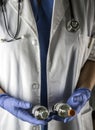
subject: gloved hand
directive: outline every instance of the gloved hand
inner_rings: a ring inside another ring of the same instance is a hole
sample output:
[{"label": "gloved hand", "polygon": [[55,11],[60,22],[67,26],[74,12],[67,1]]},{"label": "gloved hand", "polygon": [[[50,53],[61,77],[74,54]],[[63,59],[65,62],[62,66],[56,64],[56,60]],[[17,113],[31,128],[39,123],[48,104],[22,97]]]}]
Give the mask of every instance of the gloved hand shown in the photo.
[{"label": "gloved hand", "polygon": [[12,114],[16,117],[20,119],[29,123],[31,123],[37,125],[46,125],[49,120],[50,122],[50,118],[48,118],[48,119],[44,121],[40,120],[38,120],[31,115],[30,110],[32,110],[32,104],[31,103],[20,100],[6,94],[0,94],[0,107],[1,107],[6,110]]},{"label": "gloved hand", "polygon": [[[67,104],[69,104],[73,110],[74,109],[76,112],[76,116],[84,106],[89,99],[91,95],[91,91],[89,89],[85,88],[78,88],[80,89],[76,89],[69,99],[68,98]],[[69,117],[71,118],[66,118],[64,121],[65,123],[70,121],[74,119],[76,117]]]},{"label": "gloved hand", "polygon": [[[71,108],[75,110],[76,114],[77,115],[86,103],[89,99],[91,95],[91,91],[89,89],[83,88],[79,88],[78,90],[77,88],[68,100],[67,103],[68,104],[72,107]],[[71,117],[63,118],[60,117],[56,114],[52,116],[52,118],[58,121],[64,121],[62,122],[66,123],[74,119],[75,117],[76,116]]]}]

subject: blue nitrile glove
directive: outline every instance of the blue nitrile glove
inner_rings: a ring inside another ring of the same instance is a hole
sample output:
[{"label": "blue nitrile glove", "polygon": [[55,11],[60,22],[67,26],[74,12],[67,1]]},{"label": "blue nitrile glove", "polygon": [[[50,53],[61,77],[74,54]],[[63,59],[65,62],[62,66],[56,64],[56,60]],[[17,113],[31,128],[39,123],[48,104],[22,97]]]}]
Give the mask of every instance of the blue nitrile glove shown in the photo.
[{"label": "blue nitrile glove", "polygon": [[[89,89],[85,88],[78,88],[78,90],[77,88],[68,100],[67,103],[68,104],[72,107],[71,108],[75,110],[76,114],[77,115],[81,110],[89,99],[91,95],[91,91]],[[71,117],[65,118],[64,122],[66,123],[74,119],[76,117],[75,116]]]},{"label": "blue nitrile glove", "polygon": [[71,108],[75,110],[76,114],[76,115],[72,117],[62,118],[57,115],[57,113],[52,116],[52,118],[58,121],[62,121],[62,122],[66,123],[74,119],[75,117],[80,111],[89,99],[91,95],[91,91],[89,89],[85,88],[79,88],[78,90],[77,88],[68,100],[67,103],[68,104],[72,107]]},{"label": "blue nitrile glove", "polygon": [[44,120],[42,121],[43,120],[38,120],[31,115],[30,111],[32,108],[32,104],[28,102],[23,101],[19,99],[13,97],[6,94],[0,94],[0,107],[1,107],[6,110],[12,114],[16,117],[22,120],[32,124],[39,125],[46,125],[49,120],[50,122],[50,118],[46,119],[48,120]]}]

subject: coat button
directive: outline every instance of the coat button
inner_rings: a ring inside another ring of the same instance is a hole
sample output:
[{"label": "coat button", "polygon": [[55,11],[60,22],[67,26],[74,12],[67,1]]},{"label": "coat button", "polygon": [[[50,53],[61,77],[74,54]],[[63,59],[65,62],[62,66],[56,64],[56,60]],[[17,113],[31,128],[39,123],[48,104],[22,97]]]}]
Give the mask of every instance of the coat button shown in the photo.
[{"label": "coat button", "polygon": [[33,125],[32,130],[39,130],[39,126],[34,126]]},{"label": "coat button", "polygon": [[32,86],[33,89],[39,89],[39,84],[37,83],[33,83]]},{"label": "coat button", "polygon": [[32,130],[36,130],[36,126],[34,126],[33,125]]},{"label": "coat button", "polygon": [[37,46],[38,44],[36,39],[32,39],[32,45]]}]

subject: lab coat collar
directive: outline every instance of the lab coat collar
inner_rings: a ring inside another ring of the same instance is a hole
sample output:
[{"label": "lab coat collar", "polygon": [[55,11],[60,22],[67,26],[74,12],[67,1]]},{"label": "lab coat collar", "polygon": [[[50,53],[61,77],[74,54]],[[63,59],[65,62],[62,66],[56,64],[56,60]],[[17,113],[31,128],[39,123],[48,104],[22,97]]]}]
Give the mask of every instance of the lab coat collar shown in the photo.
[{"label": "lab coat collar", "polygon": [[[63,5],[65,4],[62,3],[66,3],[67,0],[59,0],[61,1],[57,0],[54,0],[53,10],[52,17],[51,30],[50,37],[51,40],[56,31],[59,25],[65,14],[66,9],[68,4]],[[37,37],[38,37],[36,22],[34,16],[31,6],[31,4],[30,0],[22,0],[22,12],[21,16],[34,32]],[[18,8],[17,4],[18,0],[9,0],[10,3],[16,11],[17,13]]]},{"label": "lab coat collar", "polygon": [[54,0],[54,4],[52,18],[51,31],[50,39],[52,39],[60,23],[63,19],[65,14],[65,12],[67,9],[68,5],[68,1],[66,0]]}]

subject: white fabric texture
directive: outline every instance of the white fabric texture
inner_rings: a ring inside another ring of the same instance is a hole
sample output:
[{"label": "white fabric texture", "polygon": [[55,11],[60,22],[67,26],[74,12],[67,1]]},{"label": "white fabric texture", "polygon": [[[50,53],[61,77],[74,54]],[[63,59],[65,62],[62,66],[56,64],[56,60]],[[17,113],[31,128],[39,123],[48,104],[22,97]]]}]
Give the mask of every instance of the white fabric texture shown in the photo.
[{"label": "white fabric texture", "polygon": [[91,52],[88,58],[88,60],[95,61],[95,41],[94,44],[93,44]]},{"label": "white fabric texture", "polygon": [[[67,21],[71,19],[71,14],[68,0],[54,0],[53,14],[52,21],[49,46],[47,58],[47,85],[48,91],[47,95],[48,101],[48,108],[50,112],[53,105],[60,101],[66,101],[71,95],[76,87],[82,67],[87,60],[91,51],[93,43],[95,38],[94,37],[90,37],[93,31],[94,18],[95,12],[95,0],[72,0],[73,9],[75,18],[80,22],[80,29],[76,33],[72,33],[67,31],[66,26]],[[21,22],[20,31],[18,37],[25,35],[24,39],[15,40],[9,43],[0,41],[0,83],[2,87],[8,94],[26,101],[30,102],[34,105],[40,104],[41,80],[41,71],[40,50],[37,28],[33,13],[31,6],[30,0],[23,0],[22,3],[21,18]],[[91,114],[92,110],[90,108],[88,103],[83,109],[79,115],[75,119],[75,120],[67,124],[53,120],[48,123],[48,130],[93,130],[92,125]],[[20,120],[4,110],[0,108],[0,130],[41,130],[40,126],[35,126],[34,124],[30,124]],[[9,24],[10,29],[15,32],[17,21],[17,13],[18,9],[17,4],[17,0],[8,0],[7,7],[6,6],[7,12],[7,16]],[[0,12],[0,38],[9,38],[6,32],[1,11]]]}]

